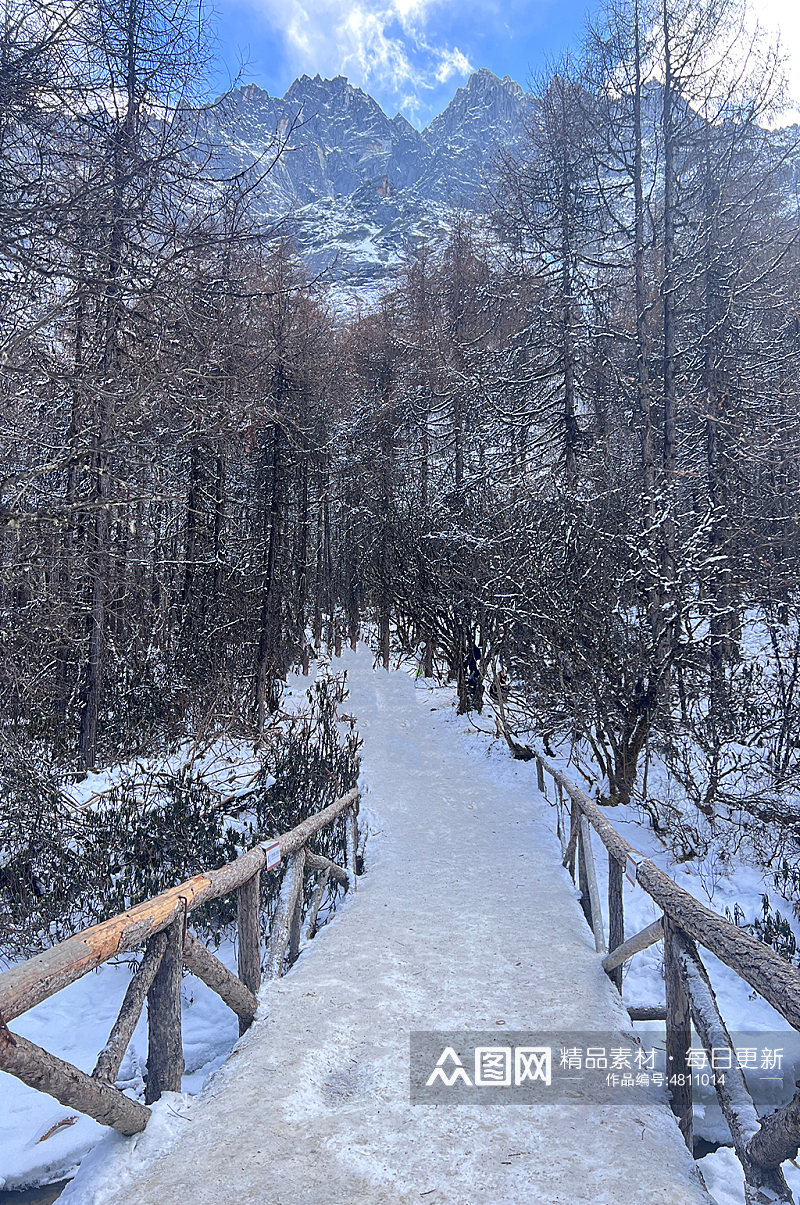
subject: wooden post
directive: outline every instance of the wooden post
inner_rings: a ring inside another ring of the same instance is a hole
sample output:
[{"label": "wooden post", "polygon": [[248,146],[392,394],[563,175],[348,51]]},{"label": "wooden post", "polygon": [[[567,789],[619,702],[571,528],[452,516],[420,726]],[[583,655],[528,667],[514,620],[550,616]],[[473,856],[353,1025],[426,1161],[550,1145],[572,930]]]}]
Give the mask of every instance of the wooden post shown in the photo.
[{"label": "wooden post", "polygon": [[537,785],[539,792],[543,795],[545,795],[545,783],[543,766],[541,760],[537,754],[536,758],[537,778]]},{"label": "wooden post", "polygon": [[[264,845],[258,845],[227,865],[198,875],[99,924],[83,930],[55,946],[0,973],[0,1010],[7,1023],[110,959],[140,946],[153,934],[166,930],[177,917],[184,921],[188,914],[207,902],[231,893],[265,865]],[[306,844],[309,837],[325,828],[358,799],[357,787],[279,837],[281,854],[284,858]],[[775,960],[787,966],[776,953]]]},{"label": "wooden post", "polygon": [[148,943],[141,963],[128,986],[117,1018],[105,1046],[99,1055],[92,1073],[92,1078],[114,1084],[123,1058],[134,1032],[147,995],[157,972],[167,943],[166,933],[162,932],[153,936]]},{"label": "wooden post", "polygon": [[569,838],[565,852],[562,861],[562,865],[566,867],[572,878],[575,882],[576,872],[576,851],[579,832],[580,810],[577,803],[573,802],[571,807],[570,816],[570,827]]},{"label": "wooden post", "polygon": [[589,912],[588,917],[595,941],[595,945],[597,953],[605,953],[605,942],[603,928],[603,918],[601,908],[591,841],[591,834],[588,820],[582,814],[581,819],[581,849],[583,876],[589,903]]},{"label": "wooden post", "polygon": [[560,783],[554,780],[556,789],[557,801],[556,805],[557,815],[557,834],[560,841],[562,857],[562,865],[565,864],[566,853],[568,846],[568,836],[565,830],[565,824],[563,800],[563,792]]},{"label": "wooden post", "polygon": [[[261,981],[260,885],[260,872],[257,873],[237,890],[238,968],[238,977],[254,996],[258,993]],[[245,1032],[250,1023],[245,1016],[239,1015],[239,1035]]]},{"label": "wooden post", "polygon": [[183,934],[184,918],[180,915],[166,930],[166,944],[160,964],[148,994],[148,1049],[145,1103],[150,1104],[158,1100],[165,1091],[180,1092],[184,1064],[182,1048],[180,991],[183,961]]},{"label": "wooden post", "polygon": [[622,861],[631,855],[637,859],[637,882],[663,911],[673,917],[681,929],[732,969],[763,997],[796,1029],[800,1030],[800,971],[744,929],[731,923],[683,889],[653,862],[634,849],[615,829],[594,800],[561,772],[542,758],[545,769],[561,783],[567,796],[585,813],[603,844]]},{"label": "wooden post", "polygon": [[[691,1072],[687,1057],[692,1042],[691,1031],[690,1008],[680,964],[680,931],[669,917],[664,917],[664,957],[666,1004],[666,1072],[671,1099],[672,1112],[676,1115],[680,1129],[689,1150],[693,1151],[693,1130]],[[676,1082],[669,1081],[676,1077]]]},{"label": "wooden post", "polygon": [[324,895],[330,879],[331,874],[330,870],[326,868],[322,873],[316,886],[308,912],[306,926],[306,935],[308,939],[313,938],[316,932],[317,919]]},{"label": "wooden post", "polygon": [[277,978],[282,976],[285,957],[291,937],[291,930],[298,901],[302,907],[302,896],[305,850],[301,848],[289,855],[279,900],[272,921],[266,961],[268,978]]},{"label": "wooden post", "polygon": [[[608,900],[609,922],[609,950],[613,951],[625,941],[624,927],[623,880],[623,868],[621,864],[613,854],[608,853]],[[621,964],[607,972],[620,993],[622,993],[622,982],[623,968]]]},{"label": "wooden post", "polygon": [[290,966],[296,961],[299,955],[304,901],[303,881],[301,877],[301,884],[291,918],[289,929],[289,937],[287,955]]},{"label": "wooden post", "polygon": [[[745,1180],[745,1200],[748,1205],[762,1205],[764,1201],[793,1203],[794,1199],[780,1170],[778,1159],[772,1166],[765,1166],[752,1158],[752,1145],[762,1126],[750,1094],[729,1033],[720,1013],[711,982],[693,941],[679,930],[674,930],[672,938],[695,1028],[712,1067],[716,1052],[727,1052],[725,1070],[716,1078],[715,1087],[720,1107],[733,1139],[734,1148],[743,1168]],[[793,1151],[783,1157],[794,1158],[799,1147],[796,1141]]]},{"label": "wooden post", "polygon": [[592,927],[591,899],[589,895],[586,868],[586,859],[583,836],[583,829],[579,818],[577,826],[577,855],[578,885],[580,893],[580,904],[588,924]]},{"label": "wooden post", "polygon": [[348,810],[346,819],[348,839],[348,867],[353,891],[357,891],[357,860],[358,838],[358,827],[356,809],[356,804]]}]

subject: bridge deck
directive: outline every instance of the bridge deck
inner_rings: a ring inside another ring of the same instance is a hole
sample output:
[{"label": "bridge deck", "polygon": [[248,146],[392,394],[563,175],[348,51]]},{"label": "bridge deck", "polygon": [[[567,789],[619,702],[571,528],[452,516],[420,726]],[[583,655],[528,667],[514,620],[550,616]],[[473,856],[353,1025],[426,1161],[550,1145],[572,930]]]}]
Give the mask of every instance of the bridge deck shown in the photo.
[{"label": "bridge deck", "polygon": [[558,1105],[411,1105],[408,1094],[408,1042],[411,1029],[602,1030],[631,1033],[625,1012],[602,970],[566,872],[561,871],[552,811],[536,794],[533,767],[486,757],[431,710],[431,696],[404,674],[373,674],[367,654],[348,658],[353,710],[364,737],[365,810],[372,820],[367,873],[355,900],[307,947],[289,977],[264,988],[264,1014],[204,1092],[175,1114],[164,1100],[145,1134],[134,1140],[111,1139],[85,1166],[62,1200],[68,1205],[164,1205],[168,1202],[316,1205],[345,1201],[374,1205],[427,1202],[478,1205],[632,1202],[636,1205],[691,1205],[709,1201],[671,1115],[664,1104]]}]

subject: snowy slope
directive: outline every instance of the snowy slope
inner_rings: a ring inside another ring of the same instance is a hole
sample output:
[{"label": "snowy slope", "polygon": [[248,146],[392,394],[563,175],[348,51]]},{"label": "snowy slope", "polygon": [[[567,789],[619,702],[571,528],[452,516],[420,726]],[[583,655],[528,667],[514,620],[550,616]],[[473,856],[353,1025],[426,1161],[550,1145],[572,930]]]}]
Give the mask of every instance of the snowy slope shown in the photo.
[{"label": "snowy slope", "polygon": [[256,186],[256,209],[293,236],[314,274],[324,272],[345,299],[351,294],[362,303],[396,276],[407,249],[421,239],[435,240],[447,227],[452,207],[481,208],[483,183],[497,152],[518,145],[531,100],[515,82],[484,69],[474,73],[445,110],[423,132],[413,128],[401,114],[389,119],[375,100],[340,76],[330,80],[302,75],[280,99],[251,84],[237,89],[207,115],[207,137],[216,173],[223,177],[258,161],[261,171],[275,159],[276,147],[284,147],[267,176]]},{"label": "snowy slope", "polygon": [[369,653],[347,657],[353,694],[348,703],[364,736],[364,817],[370,825],[367,873],[350,905],[304,952],[288,977],[263,989],[261,1016],[199,1098],[164,1100],[147,1132],[129,1141],[112,1135],[96,1149],[62,1199],[70,1205],[142,1205],[189,1198],[198,1205],[222,1199],[315,1205],[348,1199],[376,1205],[427,1200],[475,1205],[518,1205],[523,1202],[603,1205],[624,1198],[640,1205],[692,1205],[708,1199],[666,1104],[656,1099],[608,1104],[411,1105],[407,1081],[410,1029],[529,1030],[606,1029],[629,1043],[631,1025],[597,958],[571,884],[562,868],[550,807],[536,794],[531,766],[491,757],[429,690],[403,673],[374,673]]}]

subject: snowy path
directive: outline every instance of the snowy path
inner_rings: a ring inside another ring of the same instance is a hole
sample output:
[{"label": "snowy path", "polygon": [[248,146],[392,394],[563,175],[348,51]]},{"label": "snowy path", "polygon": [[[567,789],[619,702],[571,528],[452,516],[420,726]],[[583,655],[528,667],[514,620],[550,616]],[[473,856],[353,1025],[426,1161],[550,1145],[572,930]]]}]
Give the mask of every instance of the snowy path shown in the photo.
[{"label": "snowy path", "polygon": [[411,1029],[529,1029],[603,1029],[630,1034],[627,1016],[603,972],[566,873],[562,871],[549,806],[536,794],[532,767],[488,757],[440,714],[431,714],[431,696],[403,673],[375,673],[365,652],[347,659],[352,697],[345,706],[358,716],[363,741],[364,808],[371,820],[367,873],[353,902],[308,946],[287,978],[264,988],[261,1018],[199,1097],[163,1102],[145,1134],[134,1140],[109,1139],[90,1157],[62,1200],[71,1205],[164,1205],[168,1202],[327,1205],[346,1200],[371,1205],[429,1202],[456,1205],[569,1205],[629,1202],[633,1205],[691,1205],[709,1201],[665,1105],[561,1106],[410,1105],[408,1098],[408,1042]]}]

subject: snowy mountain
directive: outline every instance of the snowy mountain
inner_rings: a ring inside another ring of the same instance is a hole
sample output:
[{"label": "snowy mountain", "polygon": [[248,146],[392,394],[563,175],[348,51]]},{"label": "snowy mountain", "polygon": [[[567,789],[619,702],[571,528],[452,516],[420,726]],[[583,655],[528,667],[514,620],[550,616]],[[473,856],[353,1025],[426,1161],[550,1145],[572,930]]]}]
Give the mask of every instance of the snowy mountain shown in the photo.
[{"label": "snowy mountain", "polygon": [[236,90],[212,113],[210,135],[218,171],[228,174],[258,160],[262,168],[272,163],[279,145],[286,144],[257,192],[257,207],[266,218],[283,219],[314,272],[326,272],[345,295],[356,292],[362,298],[396,272],[405,249],[416,240],[436,235],[446,226],[453,207],[480,208],[483,179],[498,151],[519,142],[530,98],[507,76],[501,80],[485,68],[473,74],[444,111],[420,132],[401,115],[389,119],[375,100],[340,76],[330,80],[303,75],[278,99],[252,84]]}]

